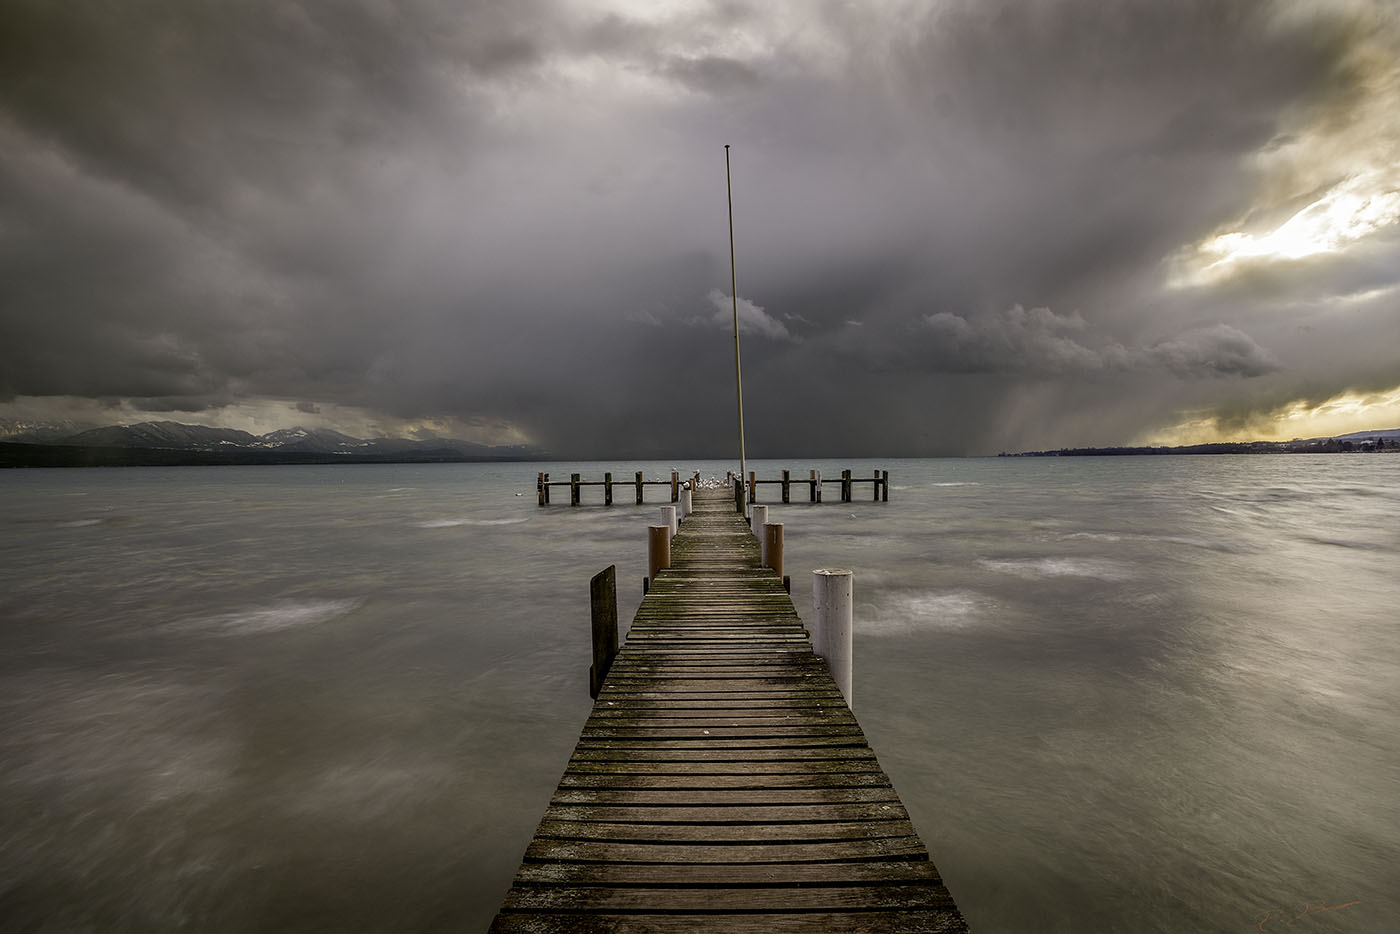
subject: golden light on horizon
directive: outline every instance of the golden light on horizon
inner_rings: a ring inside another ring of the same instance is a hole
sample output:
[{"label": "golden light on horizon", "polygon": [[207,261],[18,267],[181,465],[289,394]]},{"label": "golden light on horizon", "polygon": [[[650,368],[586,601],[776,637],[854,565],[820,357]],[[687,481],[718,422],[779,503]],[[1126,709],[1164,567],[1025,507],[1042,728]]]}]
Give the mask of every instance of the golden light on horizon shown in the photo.
[{"label": "golden light on horizon", "polygon": [[1316,403],[1305,400],[1296,400],[1268,411],[1256,412],[1239,418],[1199,411],[1176,424],[1151,433],[1134,443],[1142,445],[1161,446],[1250,441],[1288,441],[1298,439],[1333,437],[1351,433],[1400,427],[1400,386],[1387,390],[1370,393],[1348,391]]}]

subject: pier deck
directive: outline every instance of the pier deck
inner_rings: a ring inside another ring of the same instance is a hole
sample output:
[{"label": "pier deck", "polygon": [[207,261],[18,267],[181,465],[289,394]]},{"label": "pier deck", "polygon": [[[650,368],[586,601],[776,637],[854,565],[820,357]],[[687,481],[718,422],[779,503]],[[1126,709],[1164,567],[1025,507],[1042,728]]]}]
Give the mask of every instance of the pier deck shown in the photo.
[{"label": "pier deck", "polygon": [[799,620],[777,574],[760,566],[759,548],[727,491],[700,491],[672,546],[672,568],[659,572],[604,683],[572,757],[491,930],[495,932],[706,931],[808,932],[871,931],[955,932],[968,930],[896,793]]}]

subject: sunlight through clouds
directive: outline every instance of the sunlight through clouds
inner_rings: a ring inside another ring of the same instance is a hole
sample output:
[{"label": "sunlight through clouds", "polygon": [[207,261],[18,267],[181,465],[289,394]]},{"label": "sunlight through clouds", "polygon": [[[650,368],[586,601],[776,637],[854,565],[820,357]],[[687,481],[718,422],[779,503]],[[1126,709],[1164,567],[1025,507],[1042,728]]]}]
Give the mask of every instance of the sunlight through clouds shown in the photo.
[{"label": "sunlight through clouds", "polygon": [[1400,427],[1400,386],[1377,392],[1345,392],[1319,402],[1299,399],[1267,411],[1255,412],[1241,418],[1199,413],[1165,429],[1150,434],[1140,443],[1150,445],[1177,445],[1258,440],[1263,441],[1285,441],[1336,436],[1360,431]]}]

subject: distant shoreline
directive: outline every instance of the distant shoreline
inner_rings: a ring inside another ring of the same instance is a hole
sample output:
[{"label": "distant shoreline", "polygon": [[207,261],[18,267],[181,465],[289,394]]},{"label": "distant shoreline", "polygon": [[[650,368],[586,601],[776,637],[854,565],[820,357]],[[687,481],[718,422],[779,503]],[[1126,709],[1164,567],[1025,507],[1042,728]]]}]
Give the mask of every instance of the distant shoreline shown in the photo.
[{"label": "distant shoreline", "polygon": [[1179,446],[1159,446],[1079,448],[1012,453],[1002,452],[998,457],[1062,457],[1172,455],[1269,454],[1400,453],[1400,439],[1378,437],[1371,440],[1349,439],[1316,439],[1307,441],[1215,443]]},{"label": "distant shoreline", "polygon": [[469,455],[448,449],[416,451],[409,453],[372,455],[250,450],[246,449],[211,450],[194,450],[101,446],[86,446],[0,442],[0,468],[171,466],[224,466],[364,464],[481,463],[519,463],[540,461],[548,458],[513,455]]}]

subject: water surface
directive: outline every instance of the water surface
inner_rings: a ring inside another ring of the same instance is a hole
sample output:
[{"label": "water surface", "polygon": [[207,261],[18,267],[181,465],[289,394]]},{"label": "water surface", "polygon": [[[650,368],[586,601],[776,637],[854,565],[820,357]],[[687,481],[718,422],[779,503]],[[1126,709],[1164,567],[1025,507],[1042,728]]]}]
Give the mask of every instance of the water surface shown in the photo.
[{"label": "water surface", "polygon": [[[501,899],[587,715],[588,577],[616,562],[623,621],[635,612],[655,505],[600,507],[536,506],[534,473],[724,472],[726,464],[438,465],[3,471],[0,478],[0,910],[4,930],[401,931],[484,929]],[[855,709],[969,921],[977,931],[1394,931],[1400,923],[1400,631],[1399,457],[1351,455],[755,463],[760,473],[890,469],[890,503],[870,502],[778,505],[799,615],[810,618],[810,568],[837,565],[856,570]]]}]

